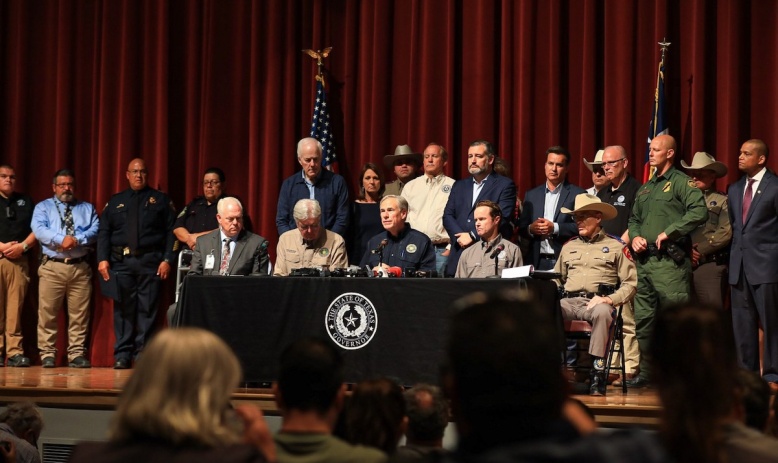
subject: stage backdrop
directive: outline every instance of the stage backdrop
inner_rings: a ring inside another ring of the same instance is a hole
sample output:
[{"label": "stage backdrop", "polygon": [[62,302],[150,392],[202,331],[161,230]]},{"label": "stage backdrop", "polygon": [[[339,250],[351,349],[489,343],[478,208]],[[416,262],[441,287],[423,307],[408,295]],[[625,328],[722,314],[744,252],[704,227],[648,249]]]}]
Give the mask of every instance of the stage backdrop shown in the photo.
[{"label": "stage backdrop", "polygon": [[[430,140],[444,144],[451,154],[446,173],[458,179],[467,172],[463,161],[468,143],[480,137],[494,142],[499,155],[508,161],[521,193],[542,181],[545,148],[562,144],[573,152],[570,180],[588,188],[591,176],[580,161],[608,143],[626,146],[633,172],[641,172],[660,52],[657,42],[665,36],[671,44],[666,65],[669,132],[678,138],[681,157],[689,161],[696,150],[707,150],[733,168],[718,188],[737,178],[736,155],[742,141],[757,136],[778,150],[778,29],[778,2],[754,0],[603,1],[439,0],[104,0],[0,1],[0,160],[16,166],[18,188],[40,200],[51,194],[50,177],[55,170],[69,165],[78,173],[77,195],[102,207],[110,195],[126,187],[125,169],[132,156],[147,159],[150,184],[170,193],[179,209],[201,190],[201,171],[214,164],[226,170],[227,191],[241,196],[258,232],[275,243],[274,210],[281,181],[297,170],[295,142],[308,133],[313,105],[315,65],[301,50],[334,47],[327,64],[328,97],[339,158],[337,166],[355,192],[360,165],[392,153],[396,144],[408,144],[420,152]],[[91,356],[97,365],[110,364],[113,338],[110,304],[96,296]],[[36,285],[33,281],[25,315],[25,344],[31,354],[35,350]]]}]

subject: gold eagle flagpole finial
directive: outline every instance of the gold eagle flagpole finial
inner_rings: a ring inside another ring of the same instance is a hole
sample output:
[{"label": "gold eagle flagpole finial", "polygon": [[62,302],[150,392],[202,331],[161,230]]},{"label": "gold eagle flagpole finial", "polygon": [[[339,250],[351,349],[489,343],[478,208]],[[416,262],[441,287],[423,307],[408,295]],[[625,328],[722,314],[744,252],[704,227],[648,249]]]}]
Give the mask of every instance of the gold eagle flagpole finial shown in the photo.
[{"label": "gold eagle flagpole finial", "polygon": [[308,55],[312,58],[317,60],[317,74],[315,77],[316,80],[321,82],[322,86],[326,87],[324,79],[323,70],[323,59],[327,58],[331,51],[333,47],[328,47],[323,50],[319,50],[305,49],[301,51]]}]

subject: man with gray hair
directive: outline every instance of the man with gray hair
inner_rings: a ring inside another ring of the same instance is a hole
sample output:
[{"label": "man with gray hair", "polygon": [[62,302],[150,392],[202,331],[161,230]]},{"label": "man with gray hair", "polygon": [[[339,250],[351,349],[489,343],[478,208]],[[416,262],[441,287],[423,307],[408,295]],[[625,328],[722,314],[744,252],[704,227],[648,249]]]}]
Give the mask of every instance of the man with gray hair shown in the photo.
[{"label": "man with gray hair", "polygon": [[317,139],[308,137],[299,141],[297,147],[297,159],[303,169],[288,178],[282,183],[279,195],[276,218],[277,231],[281,235],[296,228],[296,222],[293,216],[293,207],[301,199],[315,199],[319,203],[321,210],[321,226],[342,236],[347,232],[349,207],[348,193],[345,181],[342,176],[323,169],[321,164],[322,158],[322,145]]},{"label": "man with gray hair", "polygon": [[449,421],[449,410],[448,405],[440,389],[436,386],[421,383],[405,392],[407,426],[405,434],[406,438],[406,444],[398,448],[395,457],[395,461],[407,462],[416,461],[427,461],[425,456],[443,452],[443,436]]},{"label": "man with gray hair", "polygon": [[268,243],[266,239],[243,228],[243,207],[239,200],[233,197],[224,197],[217,202],[217,220],[220,228],[197,238],[192,259],[189,275],[268,275]]},{"label": "man with gray hair", "polygon": [[321,218],[323,213],[319,202],[313,199],[301,199],[295,203],[292,213],[297,227],[284,233],[280,236],[277,248],[277,259],[273,271],[273,276],[288,276],[292,270],[299,268],[324,267],[331,269],[349,267],[345,242],[340,235],[327,229],[322,228]]},{"label": "man with gray hair", "polygon": [[0,441],[13,442],[15,449],[17,463],[41,463],[41,458],[37,448],[37,442],[43,428],[43,419],[37,407],[31,402],[10,403],[0,415]]},{"label": "man with gray hair", "polygon": [[436,270],[436,262],[434,248],[428,236],[421,232],[411,228],[406,222],[408,211],[408,202],[401,196],[389,195],[383,197],[380,203],[381,220],[385,231],[371,238],[367,243],[366,252],[359,266],[363,268],[367,265],[376,273],[382,273],[390,270],[390,267],[399,267],[402,272],[408,269],[432,272]]}]

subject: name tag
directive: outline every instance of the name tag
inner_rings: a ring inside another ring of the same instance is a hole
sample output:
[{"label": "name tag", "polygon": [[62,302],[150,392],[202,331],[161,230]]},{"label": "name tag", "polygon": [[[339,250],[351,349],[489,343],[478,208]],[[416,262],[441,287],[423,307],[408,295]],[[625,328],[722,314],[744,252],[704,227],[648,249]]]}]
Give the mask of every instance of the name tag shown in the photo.
[{"label": "name tag", "polygon": [[212,253],[206,256],[206,258],[204,268],[204,269],[211,270],[214,268],[215,262],[215,257]]}]

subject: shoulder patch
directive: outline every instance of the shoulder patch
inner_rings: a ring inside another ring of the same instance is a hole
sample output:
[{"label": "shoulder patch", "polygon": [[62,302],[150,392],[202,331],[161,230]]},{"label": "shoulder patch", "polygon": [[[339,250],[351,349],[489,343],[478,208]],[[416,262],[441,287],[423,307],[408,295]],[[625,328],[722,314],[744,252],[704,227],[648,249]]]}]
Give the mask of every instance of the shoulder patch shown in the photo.
[{"label": "shoulder patch", "polygon": [[623,253],[627,259],[634,262],[634,260],[628,246],[624,246],[622,250]]},{"label": "shoulder patch", "polygon": [[687,181],[687,185],[691,187],[696,188],[696,184],[694,180],[690,179]]}]

